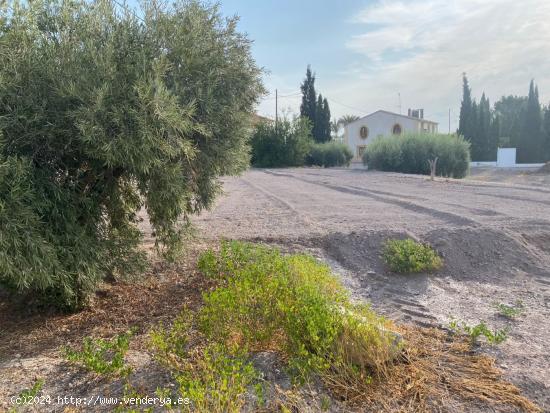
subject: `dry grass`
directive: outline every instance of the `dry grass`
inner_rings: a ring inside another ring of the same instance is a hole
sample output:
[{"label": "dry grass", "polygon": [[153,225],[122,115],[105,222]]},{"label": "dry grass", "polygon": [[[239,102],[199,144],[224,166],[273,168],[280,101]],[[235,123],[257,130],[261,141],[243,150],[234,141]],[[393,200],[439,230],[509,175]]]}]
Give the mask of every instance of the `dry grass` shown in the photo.
[{"label": "dry grass", "polygon": [[521,395],[517,387],[503,379],[502,374],[496,367],[493,359],[487,356],[473,353],[467,339],[459,337],[450,339],[444,331],[401,326],[399,330],[407,344],[401,360],[383,372],[383,376],[373,378],[372,384],[357,381],[355,386],[349,386],[349,377],[344,370],[323,377],[325,383],[335,396],[340,397],[356,408],[381,412],[474,411],[485,411],[489,407],[504,411],[541,412],[540,408]]},{"label": "dry grass", "polygon": [[57,350],[60,346],[80,343],[84,337],[89,336],[109,338],[132,327],[137,327],[139,336],[160,322],[170,323],[180,312],[184,305],[194,309],[201,303],[203,291],[211,287],[212,283],[196,271],[196,251],[189,251],[185,258],[176,264],[168,265],[156,260],[147,274],[136,283],[125,283],[103,284],[92,299],[90,305],[81,311],[73,314],[65,314],[53,311],[37,311],[29,312],[24,303],[17,303],[0,297],[0,361],[10,358],[17,354],[23,357],[31,357]]}]

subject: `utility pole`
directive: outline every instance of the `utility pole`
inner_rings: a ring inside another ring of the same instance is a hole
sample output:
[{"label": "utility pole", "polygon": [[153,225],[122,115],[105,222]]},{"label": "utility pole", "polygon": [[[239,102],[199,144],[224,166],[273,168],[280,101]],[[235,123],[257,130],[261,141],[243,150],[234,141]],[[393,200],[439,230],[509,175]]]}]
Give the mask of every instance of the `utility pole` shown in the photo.
[{"label": "utility pole", "polygon": [[399,114],[403,113],[402,112],[401,97],[400,92],[398,92],[399,109]]},{"label": "utility pole", "polygon": [[451,134],[451,110],[449,107],[448,117],[448,121],[449,135]]}]

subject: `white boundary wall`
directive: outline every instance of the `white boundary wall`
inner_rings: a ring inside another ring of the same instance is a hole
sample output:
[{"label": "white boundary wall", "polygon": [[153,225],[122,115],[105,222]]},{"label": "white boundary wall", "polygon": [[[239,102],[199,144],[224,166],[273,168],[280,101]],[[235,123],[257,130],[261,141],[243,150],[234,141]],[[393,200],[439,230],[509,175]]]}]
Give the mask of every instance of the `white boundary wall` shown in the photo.
[{"label": "white boundary wall", "polygon": [[542,167],[545,163],[520,164],[516,163],[516,148],[498,148],[497,157],[497,162],[471,162],[470,165],[472,167],[489,167],[512,168],[533,168]]}]

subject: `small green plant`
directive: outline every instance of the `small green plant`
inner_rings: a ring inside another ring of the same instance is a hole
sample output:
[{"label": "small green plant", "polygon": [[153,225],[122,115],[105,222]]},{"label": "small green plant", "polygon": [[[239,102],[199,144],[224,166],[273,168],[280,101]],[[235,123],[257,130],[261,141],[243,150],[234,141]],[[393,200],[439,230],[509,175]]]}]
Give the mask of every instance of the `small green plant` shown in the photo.
[{"label": "small green plant", "polygon": [[523,302],[521,300],[517,300],[513,305],[509,305],[502,303],[494,303],[495,308],[501,316],[511,319],[513,319],[524,313],[525,309]]},{"label": "small green plant", "polygon": [[458,320],[451,318],[451,321],[449,322],[449,326],[448,326],[452,333],[458,333],[460,328]]},{"label": "small green plant", "polygon": [[469,335],[473,344],[477,343],[478,338],[482,335],[484,336],[489,344],[500,344],[506,340],[508,332],[508,329],[500,329],[490,330],[486,324],[483,321],[478,324],[474,326],[464,325],[462,327],[465,332]]},{"label": "small green plant", "polygon": [[189,364],[176,377],[182,395],[187,395],[192,402],[192,406],[188,406],[189,411],[202,412],[239,412],[244,403],[244,396],[248,387],[258,380],[259,374],[246,359],[245,354],[235,348],[229,348],[219,344],[212,344],[190,356],[194,359],[194,364]]},{"label": "small green plant", "polygon": [[414,273],[437,270],[442,266],[442,260],[432,248],[428,245],[417,242],[411,239],[405,239],[403,240],[388,240],[383,247],[382,257],[385,262],[393,272],[402,273]]},{"label": "small green plant", "polygon": [[[122,398],[119,398],[120,402],[113,410],[113,413],[152,413],[155,409],[152,407],[143,407],[141,401],[146,399],[147,396],[142,394],[127,380],[123,388],[124,389]],[[167,400],[169,396],[169,392],[158,388],[154,395],[163,400]],[[163,406],[169,411],[171,406]],[[130,399],[132,403],[129,403]]]},{"label": "small green plant", "polygon": [[259,382],[260,375],[246,359],[246,352],[234,346],[228,347],[219,343],[213,343],[184,350],[182,346],[173,339],[180,336],[182,324],[180,322],[167,332],[163,333],[159,330],[152,335],[152,345],[156,352],[158,360],[172,371],[173,375],[179,386],[179,394],[191,402],[178,407],[183,411],[191,411],[201,413],[220,412],[240,412],[245,400],[244,396],[251,385],[258,398],[258,405],[265,403],[263,388]]},{"label": "small green plant", "polygon": [[36,380],[31,388],[23,390],[19,395],[22,399],[30,400],[37,396],[40,391],[42,390],[44,383],[44,379],[40,379]]},{"label": "small green plant", "polygon": [[326,395],[322,395],[320,402],[321,411],[325,412],[329,410],[331,405],[331,399]]},{"label": "small green plant", "polygon": [[131,372],[131,368],[126,365],[124,359],[129,347],[130,339],[135,332],[131,330],[125,333],[117,335],[113,339],[109,340],[88,337],[84,338],[81,350],[75,350],[68,348],[65,349],[66,358],[70,361],[84,366],[85,368],[98,374],[126,376]]},{"label": "small green plant", "polygon": [[253,386],[254,388],[254,393],[258,401],[258,403],[259,407],[264,407],[266,404],[266,397],[264,383],[260,382],[258,382]]},{"label": "small green plant", "polygon": [[38,395],[42,389],[45,382],[42,378],[36,380],[33,384],[31,388],[22,390],[19,394],[16,399],[16,406],[12,407],[7,413],[17,413],[21,407],[35,405],[34,400]]},{"label": "small green plant", "polygon": [[482,321],[476,325],[472,326],[463,322],[460,324],[456,319],[452,319],[449,324],[449,329],[455,334],[462,332],[469,336],[472,345],[478,344],[478,340],[482,335],[486,339],[488,343],[496,345],[500,344],[506,340],[509,332],[509,328],[491,330],[484,321]]}]

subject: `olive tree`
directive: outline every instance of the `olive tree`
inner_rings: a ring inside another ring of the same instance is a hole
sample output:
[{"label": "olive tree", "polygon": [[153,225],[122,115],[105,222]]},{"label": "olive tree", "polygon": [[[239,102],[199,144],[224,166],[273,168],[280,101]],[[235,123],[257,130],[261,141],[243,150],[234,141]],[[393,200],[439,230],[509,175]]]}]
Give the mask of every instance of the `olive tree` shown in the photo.
[{"label": "olive tree", "polygon": [[251,115],[263,90],[260,70],[250,55],[250,40],[236,30],[236,18],[223,19],[216,7],[193,1],[178,1],[170,6],[144,2],[139,10],[128,9],[111,0],[87,1],[37,1],[5,2],[0,15],[0,235],[0,283],[18,292],[53,299],[59,306],[75,308],[83,304],[87,295],[102,279],[133,274],[142,269],[145,257],[139,246],[142,236],[138,228],[138,211],[144,208],[150,218],[159,250],[168,257],[174,257],[182,245],[181,236],[190,215],[208,207],[219,190],[218,176],[241,172],[249,163],[248,137]]}]

